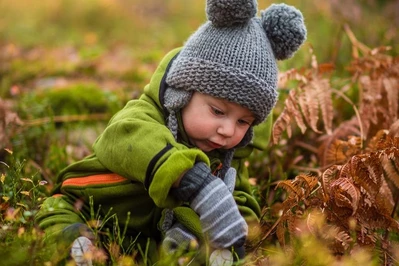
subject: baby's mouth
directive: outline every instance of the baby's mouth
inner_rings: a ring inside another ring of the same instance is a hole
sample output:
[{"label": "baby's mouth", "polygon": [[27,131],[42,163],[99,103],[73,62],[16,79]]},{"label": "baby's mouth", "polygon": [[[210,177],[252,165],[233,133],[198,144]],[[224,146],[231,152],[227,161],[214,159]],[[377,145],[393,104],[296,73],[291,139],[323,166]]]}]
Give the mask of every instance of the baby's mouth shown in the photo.
[{"label": "baby's mouth", "polygon": [[218,149],[222,147],[224,146],[217,143],[213,142],[209,140],[208,141],[208,145],[214,149]]}]

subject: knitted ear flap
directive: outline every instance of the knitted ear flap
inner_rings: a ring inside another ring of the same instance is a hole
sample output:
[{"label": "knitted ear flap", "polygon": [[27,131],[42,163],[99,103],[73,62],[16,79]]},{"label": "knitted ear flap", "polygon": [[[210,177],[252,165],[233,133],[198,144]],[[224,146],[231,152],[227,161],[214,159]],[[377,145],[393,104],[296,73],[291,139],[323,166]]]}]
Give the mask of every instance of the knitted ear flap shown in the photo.
[{"label": "knitted ear flap", "polygon": [[165,92],[164,99],[164,105],[166,109],[167,109],[169,113],[168,122],[168,127],[171,131],[176,140],[177,139],[178,125],[177,117],[176,116],[176,112],[185,106],[190,100],[193,92],[180,89],[176,89],[172,87],[168,87]]},{"label": "knitted ear flap", "polygon": [[214,26],[219,27],[227,27],[231,26],[235,24],[243,24],[256,15],[257,9],[257,0],[207,0],[206,11],[208,19]]},{"label": "knitted ear flap", "polygon": [[270,42],[274,55],[278,61],[290,58],[299,48],[306,38],[306,28],[304,24],[304,19],[300,11],[293,7],[285,4],[273,4],[267,9],[261,12],[261,22],[263,27]]}]

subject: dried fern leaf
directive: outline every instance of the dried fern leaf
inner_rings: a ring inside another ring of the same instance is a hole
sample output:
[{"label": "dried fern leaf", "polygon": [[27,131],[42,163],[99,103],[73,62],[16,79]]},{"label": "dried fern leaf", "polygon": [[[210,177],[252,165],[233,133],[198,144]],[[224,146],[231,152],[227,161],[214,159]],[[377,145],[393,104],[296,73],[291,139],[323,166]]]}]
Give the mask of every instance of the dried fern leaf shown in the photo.
[{"label": "dried fern leaf", "polygon": [[387,142],[387,137],[389,133],[389,131],[384,129],[383,130],[379,130],[370,140],[367,146],[367,148],[366,150],[370,152],[382,150],[387,148],[391,147],[391,144],[388,140]]},{"label": "dried fern leaf", "polygon": [[291,118],[289,113],[288,110],[284,109],[276,120],[273,126],[272,133],[273,144],[277,144],[282,134],[286,129],[287,131],[288,137],[290,138],[292,134],[292,131],[290,123],[291,123]]},{"label": "dried fern leaf", "polygon": [[311,81],[308,85],[306,85],[301,89],[303,89],[302,93],[298,96],[298,102],[300,106],[306,122],[313,131],[317,133],[321,133],[317,128],[317,124],[319,117],[318,112],[319,114],[319,103],[317,99],[317,95],[318,93],[317,88],[317,84],[315,81]]},{"label": "dried fern leaf", "polygon": [[331,191],[333,195],[333,199],[336,206],[340,207],[349,208],[352,210],[352,215],[355,214],[358,208],[360,200],[360,192],[359,190],[349,179],[345,178],[340,178],[332,182],[331,187]]},{"label": "dried fern leaf", "polygon": [[[335,142],[336,140],[340,141],[346,139],[350,136],[355,136],[353,135],[360,136],[359,126],[356,117],[352,119],[342,123],[333,131],[332,135],[325,135],[319,138],[319,140],[321,143],[318,150],[318,155],[320,162],[322,166],[327,166],[335,164],[342,163],[338,158],[342,158],[344,161],[343,157],[336,154],[338,151]],[[355,153],[355,154],[359,154],[360,150]],[[348,160],[348,158],[345,159]]]},{"label": "dried fern leaf", "polygon": [[314,176],[306,174],[301,174],[295,177],[295,179],[299,181],[302,184],[306,184],[310,191],[311,190],[312,190],[318,182],[317,178]]},{"label": "dried fern leaf", "polygon": [[363,76],[359,78],[359,86],[361,89],[361,96],[359,100],[360,102],[359,112],[362,120],[364,133],[367,137],[371,124],[372,123],[377,125],[378,119],[377,113],[378,99],[382,98],[380,91],[380,86],[375,80],[371,80],[370,76]]},{"label": "dried fern leaf", "polygon": [[369,153],[367,157],[363,158],[363,162],[366,167],[367,167],[368,177],[373,183],[378,190],[377,195],[379,191],[382,183],[383,178],[384,180],[383,169],[379,158],[379,154],[375,153]]},{"label": "dried fern leaf", "polygon": [[306,215],[304,223],[308,232],[315,236],[320,235],[320,233],[323,233],[326,222],[325,216],[320,209],[313,209]]},{"label": "dried fern leaf", "polygon": [[347,148],[348,146],[346,141],[344,141],[336,139],[329,147],[324,154],[324,160],[327,165],[336,164],[341,164],[345,163],[348,159],[344,152]]},{"label": "dried fern leaf", "polygon": [[298,201],[296,197],[291,197],[293,196],[289,197],[281,203],[281,210],[282,208],[283,212],[285,212],[292,209],[293,207],[298,205]]},{"label": "dried fern leaf", "polygon": [[284,189],[288,193],[288,197],[297,196],[301,197],[303,195],[303,191],[302,190],[298,185],[298,183],[297,183],[292,180],[284,180],[277,183],[276,189],[280,187]]},{"label": "dried fern leaf", "polygon": [[379,195],[384,195],[382,196],[377,196],[376,199],[376,204],[378,209],[385,210],[386,213],[390,213],[392,214],[393,209],[394,211],[394,206],[395,204],[392,192],[387,182],[383,178],[381,187],[379,191]]},{"label": "dried fern leaf", "polygon": [[336,179],[338,173],[339,173],[341,166],[337,166],[335,165],[331,167],[330,167],[323,172],[321,177],[321,181],[323,190],[323,197],[325,202],[327,202],[329,200],[330,196],[329,197],[330,192],[331,182]]},{"label": "dried fern leaf", "polygon": [[287,212],[287,226],[288,232],[291,237],[294,235],[297,235],[299,232],[299,227],[298,225],[299,219],[301,215],[300,213],[295,213],[295,214],[291,212]]},{"label": "dried fern leaf", "polygon": [[345,231],[339,231],[335,236],[335,238],[338,242],[345,250],[348,249],[348,248],[353,241],[351,236]]},{"label": "dried fern leaf", "polygon": [[399,101],[399,89],[398,91],[399,85],[399,79],[389,78],[383,78],[383,86],[386,92],[387,96],[388,106],[388,111],[389,117],[390,122],[396,121],[398,119]]},{"label": "dried fern leaf", "polygon": [[329,135],[333,134],[332,133],[333,111],[333,104],[330,84],[328,79],[318,79],[320,80],[315,80],[315,85],[317,84],[316,88],[318,92],[317,97],[319,104],[321,112],[323,124],[326,132]]},{"label": "dried fern leaf", "polygon": [[294,90],[291,90],[285,102],[286,102],[285,105],[290,116],[294,118],[298,126],[301,130],[302,134],[304,134],[307,128],[307,127],[302,117],[302,116],[299,105],[297,104],[296,93]]},{"label": "dried fern leaf", "polygon": [[284,222],[280,222],[277,226],[276,231],[276,235],[279,242],[282,247],[285,247],[286,243],[285,237],[286,231],[286,229],[283,223]]},{"label": "dried fern leaf", "polygon": [[399,150],[395,148],[389,151],[385,151],[381,153],[381,160],[385,175],[390,181],[392,181],[396,188],[399,189]]},{"label": "dried fern leaf", "polygon": [[[363,188],[370,196],[370,197],[374,199],[380,188],[382,175],[382,171],[381,167],[380,162],[375,156],[371,156],[370,154],[354,156],[351,159],[348,163],[350,166],[350,177],[359,188]],[[369,170],[372,169],[372,171]]]},{"label": "dried fern leaf", "polygon": [[[388,135],[393,138],[395,138],[395,136],[398,140],[399,143],[399,119],[397,120],[390,126]],[[399,148],[399,146],[394,146],[397,147]]]}]

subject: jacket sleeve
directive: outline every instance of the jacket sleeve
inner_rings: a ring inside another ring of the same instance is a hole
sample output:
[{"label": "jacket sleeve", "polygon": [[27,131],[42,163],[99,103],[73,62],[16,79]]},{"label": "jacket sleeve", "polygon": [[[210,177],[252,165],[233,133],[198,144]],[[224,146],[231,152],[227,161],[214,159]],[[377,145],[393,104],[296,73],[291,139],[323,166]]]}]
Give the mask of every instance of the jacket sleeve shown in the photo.
[{"label": "jacket sleeve", "polygon": [[112,118],[108,126],[95,142],[93,148],[96,155],[101,164],[111,171],[132,180],[134,182],[142,182],[148,191],[150,196],[158,207],[174,207],[180,203],[175,198],[168,195],[171,187],[175,182],[184,172],[192,167],[196,162],[201,161],[209,164],[209,159],[203,152],[198,149],[190,149],[184,145],[176,142],[171,132],[165,125],[163,114],[151,98],[144,94],[139,100],[132,100],[119,112]]},{"label": "jacket sleeve", "polygon": [[52,259],[54,261],[60,261],[66,258],[69,254],[69,248],[73,241],[69,238],[63,237],[63,232],[66,227],[72,224],[77,223],[84,224],[85,222],[70,199],[63,195],[58,194],[48,198],[44,201],[35,217],[35,222],[45,234],[43,239],[46,244],[49,254],[53,254]]}]

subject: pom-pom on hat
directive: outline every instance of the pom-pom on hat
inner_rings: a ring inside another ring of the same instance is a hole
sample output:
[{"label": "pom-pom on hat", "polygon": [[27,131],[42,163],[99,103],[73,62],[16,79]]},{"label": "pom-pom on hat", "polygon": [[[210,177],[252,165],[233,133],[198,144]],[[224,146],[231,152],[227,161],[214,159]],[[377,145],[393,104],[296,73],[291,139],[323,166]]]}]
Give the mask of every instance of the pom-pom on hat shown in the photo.
[{"label": "pom-pom on hat", "polygon": [[[303,17],[300,11],[293,7],[285,4],[274,4],[262,12],[260,17],[256,17],[257,9],[257,0],[207,0],[206,12],[208,21],[199,28],[187,41],[178,56],[174,61],[167,75],[166,81],[172,90],[184,90],[188,92],[196,91],[235,102],[251,110],[255,116],[255,124],[259,124],[268,116],[275,104],[278,96],[277,92],[278,70],[276,60],[282,60],[291,57],[297,50],[306,38],[306,30]],[[170,110],[177,110],[184,106],[175,106],[176,102],[185,104],[189,99],[176,101],[176,97],[172,97],[174,103],[168,102],[168,91],[165,100],[165,106]],[[192,94],[182,93],[181,97],[187,98]]]}]

